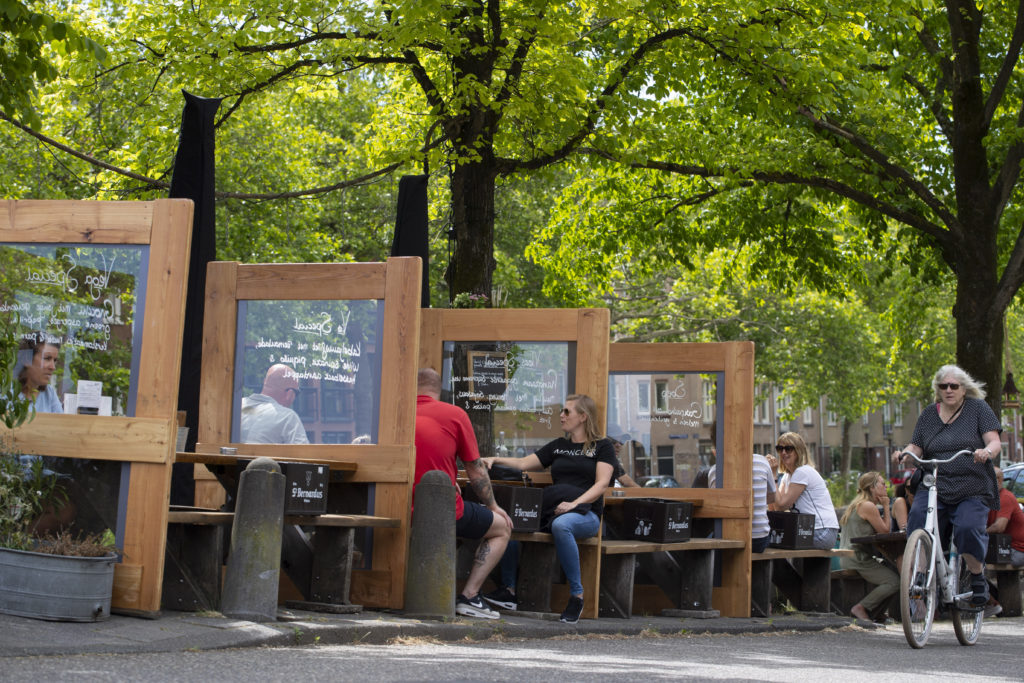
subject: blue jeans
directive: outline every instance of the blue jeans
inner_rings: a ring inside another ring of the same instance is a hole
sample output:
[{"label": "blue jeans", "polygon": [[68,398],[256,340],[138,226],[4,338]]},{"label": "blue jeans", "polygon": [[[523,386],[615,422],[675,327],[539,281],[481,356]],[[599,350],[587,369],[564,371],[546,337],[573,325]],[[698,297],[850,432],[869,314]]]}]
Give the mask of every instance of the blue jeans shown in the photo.
[{"label": "blue jeans", "polygon": [[813,537],[813,547],[819,549],[830,550],[834,548],[838,537],[839,529],[829,528],[820,528],[814,530]]},{"label": "blue jeans", "polygon": [[[936,511],[941,538],[946,552],[948,552],[949,525],[952,524],[952,536],[960,555],[970,555],[980,562],[984,563],[988,545],[988,535],[986,531],[988,507],[977,498],[967,498],[956,504],[945,504],[939,499]],[[928,491],[922,487],[916,495],[908,516],[907,532],[908,538],[913,530],[923,528],[926,519]]]},{"label": "blue jeans", "polygon": [[589,511],[585,514],[571,512],[556,516],[551,523],[551,528],[558,560],[569,584],[570,594],[574,596],[583,596],[583,587],[581,581],[581,571],[578,546],[575,540],[589,538],[595,536],[600,528],[600,521],[596,514]]}]

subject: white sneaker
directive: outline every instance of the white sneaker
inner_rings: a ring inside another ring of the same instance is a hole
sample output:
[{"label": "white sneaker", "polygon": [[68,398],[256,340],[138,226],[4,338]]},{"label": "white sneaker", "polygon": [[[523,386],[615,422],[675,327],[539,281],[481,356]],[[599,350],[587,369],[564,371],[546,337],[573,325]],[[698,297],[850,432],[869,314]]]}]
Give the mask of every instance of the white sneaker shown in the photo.
[{"label": "white sneaker", "polygon": [[984,611],[984,618],[994,617],[999,614],[1003,611],[1001,605],[997,603],[993,603],[985,606]]},{"label": "white sneaker", "polygon": [[479,594],[470,599],[460,594],[457,598],[456,605],[456,613],[463,616],[490,619],[499,619],[501,614],[488,608],[484,603]]}]

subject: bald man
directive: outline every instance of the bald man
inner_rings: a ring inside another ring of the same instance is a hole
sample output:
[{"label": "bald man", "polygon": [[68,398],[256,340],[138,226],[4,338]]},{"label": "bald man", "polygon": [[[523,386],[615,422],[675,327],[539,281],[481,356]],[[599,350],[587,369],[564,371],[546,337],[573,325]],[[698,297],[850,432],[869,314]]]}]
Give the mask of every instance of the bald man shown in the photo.
[{"label": "bald man", "polygon": [[302,421],[291,407],[300,392],[297,374],[291,367],[281,364],[274,364],[268,370],[260,393],[242,399],[241,428],[240,443],[309,444]]}]

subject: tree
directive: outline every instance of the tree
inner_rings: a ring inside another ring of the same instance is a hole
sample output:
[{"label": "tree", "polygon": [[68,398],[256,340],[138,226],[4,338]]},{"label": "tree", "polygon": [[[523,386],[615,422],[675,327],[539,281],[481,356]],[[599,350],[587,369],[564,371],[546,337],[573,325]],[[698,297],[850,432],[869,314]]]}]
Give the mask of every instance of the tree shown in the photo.
[{"label": "tree", "polygon": [[65,22],[57,20],[47,12],[37,12],[34,8],[42,3],[37,0],[1,0],[0,5],[0,109],[8,117],[20,120],[33,127],[39,127],[41,120],[33,105],[33,97],[37,83],[57,79],[58,71],[51,57],[46,55],[46,47],[50,48],[59,55],[68,56],[79,53],[102,63],[106,54],[100,45]]},{"label": "tree", "polygon": [[[989,401],[998,412],[1005,313],[1024,279],[1020,162],[1024,147],[1024,89],[1018,60],[1024,39],[1024,4],[999,1],[982,5],[964,0],[952,0],[941,7],[912,0],[880,3],[790,3],[777,13],[752,16],[742,28],[709,22],[681,39],[687,46],[663,51],[649,73],[652,112],[640,121],[624,118],[608,125],[614,129],[591,153],[629,164],[638,171],[618,178],[637,195],[633,205],[648,215],[656,213],[667,248],[711,239],[760,243],[766,255],[799,254],[806,276],[807,266],[844,269],[851,255],[829,233],[831,216],[845,206],[878,236],[894,225],[905,248],[902,254],[912,268],[935,279],[938,263],[955,277],[956,356],[959,364],[990,387]],[[652,238],[621,231],[622,220],[615,224],[623,241]]]}]

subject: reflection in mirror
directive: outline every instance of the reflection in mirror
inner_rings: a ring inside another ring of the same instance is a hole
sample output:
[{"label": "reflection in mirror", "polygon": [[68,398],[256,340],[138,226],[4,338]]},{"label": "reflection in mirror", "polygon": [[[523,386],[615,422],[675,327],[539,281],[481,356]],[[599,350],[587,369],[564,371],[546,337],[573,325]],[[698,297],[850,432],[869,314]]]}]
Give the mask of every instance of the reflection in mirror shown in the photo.
[{"label": "reflection in mirror", "polygon": [[721,426],[717,424],[716,415],[722,414],[724,398],[720,389],[724,381],[723,373],[615,372],[609,374],[606,434],[622,444],[619,450],[620,460],[627,473],[642,487],[719,487],[720,476],[708,483],[708,475],[717,458],[717,444],[722,441]]},{"label": "reflection in mirror", "polygon": [[575,392],[576,342],[447,342],[443,345],[442,400],[460,406],[470,415],[482,457],[493,455],[523,457],[555,438],[562,436],[558,418],[558,413],[567,395]]},{"label": "reflection in mirror", "polygon": [[384,306],[376,300],[323,301],[239,301],[232,431],[232,440],[239,443],[348,444],[377,443],[381,368],[379,345]]},{"label": "reflection in mirror", "polygon": [[148,265],[148,246],[21,244],[1,244],[0,255],[0,313],[15,317],[21,345],[16,372],[41,412],[58,412],[133,416],[141,341],[138,323],[142,318]]}]

